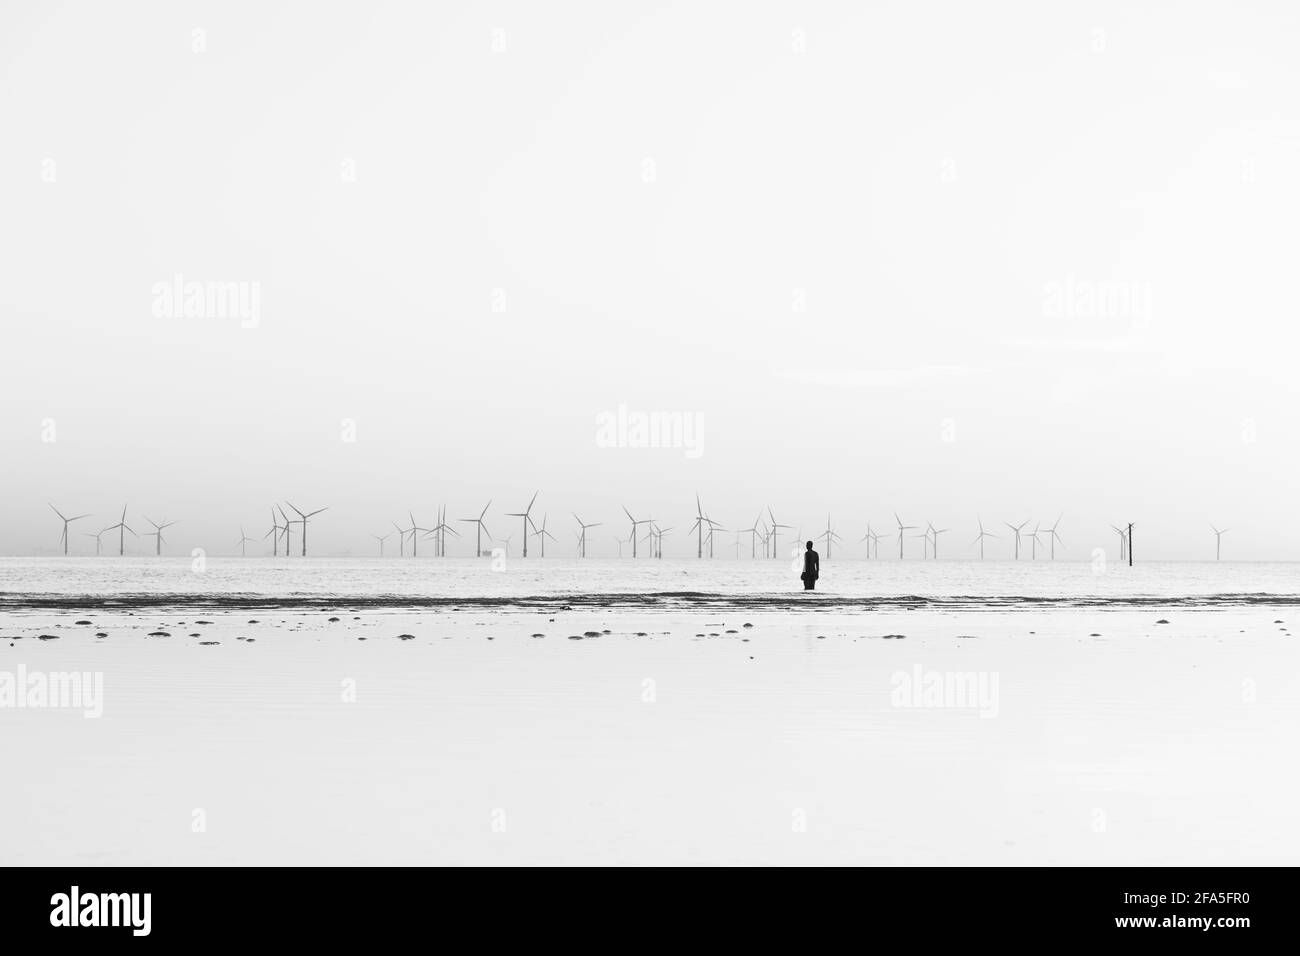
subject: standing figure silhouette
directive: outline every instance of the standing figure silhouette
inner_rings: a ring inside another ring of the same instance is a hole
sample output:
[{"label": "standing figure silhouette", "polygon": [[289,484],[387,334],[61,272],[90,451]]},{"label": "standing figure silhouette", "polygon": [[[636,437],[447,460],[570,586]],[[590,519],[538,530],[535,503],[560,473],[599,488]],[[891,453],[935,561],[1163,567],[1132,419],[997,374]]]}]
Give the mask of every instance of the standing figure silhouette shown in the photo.
[{"label": "standing figure silhouette", "polygon": [[819,555],[813,548],[813,541],[809,540],[806,544],[806,550],[804,556],[804,570],[801,576],[806,590],[813,590],[819,574]]}]

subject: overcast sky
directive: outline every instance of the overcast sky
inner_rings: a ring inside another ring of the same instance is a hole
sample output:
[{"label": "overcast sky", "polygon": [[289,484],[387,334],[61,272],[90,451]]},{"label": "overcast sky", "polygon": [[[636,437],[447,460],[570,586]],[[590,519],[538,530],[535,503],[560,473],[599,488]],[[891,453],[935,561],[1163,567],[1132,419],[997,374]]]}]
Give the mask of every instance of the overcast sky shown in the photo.
[{"label": "overcast sky", "polygon": [[[0,381],[0,553],[55,549],[60,525],[47,506],[95,513],[78,530],[112,524],[118,511],[173,519],[172,552],[228,549],[241,524],[264,531],[273,500],[332,509],[312,531],[319,552],[370,551],[368,536],[411,509],[428,526],[443,501],[450,516],[520,510],[535,489],[554,526],[574,511],[612,528],[621,506],[683,528],[699,494],[721,524],[747,527],[763,507],[807,532],[832,512],[846,539],[902,516],[953,528],[954,558],[985,522],[1056,519],[1074,558],[1114,541],[1108,523],[1142,524],[1142,557],[1211,558],[1210,521],[1227,528],[1225,558],[1300,558],[1297,488],[1300,205],[1300,8],[1293,4],[789,3],[5,3],[0,14],[0,318],[5,336]],[[635,431],[600,435],[597,423],[623,406],[628,416],[672,413],[691,428],[676,448],[639,448]],[[224,315],[206,296],[220,282],[236,282],[246,310]],[[166,298],[178,275],[204,293],[193,312]],[[684,537],[669,536],[665,553],[694,553]]]}]

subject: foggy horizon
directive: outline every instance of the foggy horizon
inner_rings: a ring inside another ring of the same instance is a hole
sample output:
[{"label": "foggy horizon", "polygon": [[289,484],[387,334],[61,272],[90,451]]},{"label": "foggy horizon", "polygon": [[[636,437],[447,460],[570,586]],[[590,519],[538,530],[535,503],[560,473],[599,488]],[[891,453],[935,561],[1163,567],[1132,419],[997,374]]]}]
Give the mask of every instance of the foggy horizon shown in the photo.
[{"label": "foggy horizon", "polygon": [[[1277,225],[1297,218],[1300,130],[1292,106],[1300,12],[1275,3],[1262,15],[1181,17],[1104,2],[1084,13],[1019,6],[1017,32],[979,11],[727,5],[556,18],[526,5],[293,12],[240,3],[201,11],[157,3],[133,21],[86,4],[10,8],[0,101],[14,144],[0,160],[5,356],[0,554],[54,550],[59,524],[48,508],[173,519],[172,553],[220,552],[278,500],[331,509],[314,530],[313,552],[366,554],[368,537],[411,509],[426,523],[442,501],[453,519],[493,505],[515,510],[537,489],[554,522],[605,521],[595,553],[611,555],[622,504],[681,528],[698,490],[713,518],[730,528],[770,505],[783,523],[821,530],[829,509],[852,555],[869,519],[952,527],[947,557],[970,557],[976,521],[1063,520],[1066,559],[1115,546],[1108,525],[1135,521],[1138,560],[1213,558],[1211,523],[1225,529],[1224,560],[1300,560],[1300,518],[1286,507],[1297,461],[1295,240]],[[701,435],[698,449],[601,447],[597,419],[619,410],[685,415]],[[673,533],[664,554],[695,553]]]}]

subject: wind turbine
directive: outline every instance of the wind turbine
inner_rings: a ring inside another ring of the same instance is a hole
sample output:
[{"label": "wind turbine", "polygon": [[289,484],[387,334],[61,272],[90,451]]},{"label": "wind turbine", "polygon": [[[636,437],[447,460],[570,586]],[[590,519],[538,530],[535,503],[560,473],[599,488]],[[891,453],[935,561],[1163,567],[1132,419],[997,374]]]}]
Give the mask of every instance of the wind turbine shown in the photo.
[{"label": "wind turbine", "polygon": [[1063,516],[1063,511],[1051,526],[1045,530],[1049,537],[1050,551],[1051,560],[1054,560],[1054,553],[1055,545],[1059,540],[1063,545],[1063,541],[1057,531],[1060,521]]},{"label": "wind turbine", "polygon": [[286,502],[300,517],[300,521],[302,525],[302,549],[301,553],[302,557],[307,557],[307,527],[308,519],[329,509],[323,508],[315,510],[305,514],[290,502]]},{"label": "wind turbine", "polygon": [[[481,546],[481,542],[482,534],[487,530],[483,519],[492,502],[490,500],[477,518],[463,518],[458,520],[463,522],[476,524],[476,557],[481,557],[483,554]],[[490,531],[489,534],[489,539],[491,539]]]},{"label": "wind turbine", "polygon": [[672,531],[673,527],[664,528],[655,526],[657,545],[655,553],[656,558],[662,559],[662,545],[664,536]]},{"label": "wind turbine", "polygon": [[433,529],[437,536],[435,539],[435,545],[436,553],[442,557],[446,557],[445,538],[447,532],[450,531],[455,537],[459,537],[459,533],[446,523],[445,518],[445,505],[440,508],[438,525]]},{"label": "wind turbine", "polygon": [[510,553],[510,545],[512,541],[512,534],[495,540],[504,543],[504,551],[506,556],[508,557]]},{"label": "wind turbine", "polygon": [[791,529],[791,526],[780,524],[776,522],[769,505],[768,511],[771,524],[770,531],[772,542],[772,547],[773,557],[778,557],[777,551],[778,549],[777,540],[777,531],[782,528]]},{"label": "wind turbine", "polygon": [[1010,523],[1004,522],[1007,527],[1013,531],[1015,539],[1015,547],[1014,552],[1016,561],[1019,559],[1019,551],[1021,535],[1021,531],[1028,522],[1028,519],[1017,526],[1011,525]]},{"label": "wind turbine", "polygon": [[301,521],[291,521],[281,506],[277,505],[277,509],[279,510],[284,523],[281,530],[284,531],[286,557],[291,556],[291,525],[295,523],[301,524]]},{"label": "wind turbine", "polygon": [[1123,561],[1126,555],[1127,549],[1127,532],[1122,528],[1111,525],[1112,530],[1116,531],[1120,540],[1119,560]]},{"label": "wind turbine", "polygon": [[74,521],[90,516],[89,514],[83,514],[70,517],[66,517],[51,504],[49,504],[52,510],[59,516],[63,523],[62,535],[60,541],[63,547],[64,555],[68,555],[68,529],[70,524]]},{"label": "wind turbine", "polygon": [[588,528],[601,526],[601,523],[585,523],[574,512],[573,516],[580,526],[579,541],[579,547],[580,557],[586,558],[586,553],[585,548],[586,544],[585,535]]},{"label": "wind turbine", "polygon": [[1041,543],[1039,535],[1040,535],[1041,523],[1036,523],[1035,529],[1027,535],[1031,541],[1031,560],[1036,560],[1036,546]]},{"label": "wind turbine", "polygon": [[980,544],[980,559],[984,561],[984,538],[987,537],[997,538],[998,536],[985,530],[982,525],[982,519],[977,519],[979,526],[979,533],[976,538],[972,543],[972,545],[976,543]]},{"label": "wind turbine", "polygon": [[908,530],[915,530],[915,526],[907,526],[903,524],[896,512],[894,514],[898,528],[899,559],[904,560],[904,532]]},{"label": "wind turbine", "polygon": [[759,527],[761,519],[761,513],[760,513],[750,530],[751,536],[751,559],[756,559],[756,548],[758,537],[763,537],[765,548],[765,558],[766,556],[766,538],[765,531],[760,531]]},{"label": "wind turbine", "polygon": [[832,543],[838,540],[842,540],[840,536],[834,532],[831,527],[831,518],[828,512],[828,522],[826,531],[820,536],[826,540],[826,556],[829,561],[832,555]]},{"label": "wind turbine", "polygon": [[934,529],[932,522],[927,519],[927,525],[922,535],[912,537],[923,537],[923,559],[929,559],[929,547],[931,543],[931,535]]},{"label": "wind turbine", "polygon": [[632,525],[632,532],[630,538],[632,545],[632,556],[634,560],[637,556],[637,525],[648,523],[648,519],[639,520],[634,518],[626,506],[622,506],[625,513],[629,519]]},{"label": "wind turbine", "polygon": [[549,533],[546,529],[548,515],[544,514],[543,522],[540,528],[534,531],[534,535],[540,538],[540,557],[545,558],[545,541],[548,537],[554,540],[554,536]]},{"label": "wind turbine", "polygon": [[930,529],[932,540],[933,557],[937,560],[938,556],[938,536],[943,533],[947,533],[950,529],[940,529],[934,528],[931,524]]},{"label": "wind turbine", "polygon": [[127,507],[124,505],[123,511],[119,523],[110,526],[104,529],[104,531],[119,530],[119,556],[124,556],[124,534],[129,531],[134,536],[139,536],[125,522],[125,518]]},{"label": "wind turbine", "polygon": [[155,527],[155,532],[146,533],[145,537],[152,536],[156,536],[156,555],[161,556],[161,545],[164,540],[162,533],[164,529],[175,524],[177,522],[168,522],[164,518],[164,522],[160,524],[145,516],[145,520]]},{"label": "wind turbine", "polygon": [[237,544],[237,546],[241,548],[241,557],[246,557],[246,544],[255,539],[248,538],[242,525],[241,528],[241,537]]},{"label": "wind turbine", "polygon": [[83,535],[95,538],[96,542],[96,556],[100,556],[101,552],[101,538],[107,529],[100,530],[102,531],[91,533],[82,533]]},{"label": "wind turbine", "polygon": [[1231,529],[1219,529],[1212,524],[1211,526],[1216,538],[1216,561],[1220,560],[1221,540],[1222,534],[1226,533]]},{"label": "wind turbine", "polygon": [[615,540],[618,546],[618,554],[619,558],[622,558],[622,548],[623,540],[621,537],[615,536]]},{"label": "wind turbine", "polygon": [[379,555],[382,559],[384,555],[384,542],[392,535],[392,531],[382,536],[373,534],[370,535],[378,542],[379,550]]},{"label": "wind turbine", "polygon": [[279,534],[281,529],[276,521],[275,514],[275,508],[272,506],[272,527],[263,538],[264,541],[266,537],[272,537],[273,541],[273,556],[278,556]]},{"label": "wind turbine", "polygon": [[530,517],[531,509],[537,497],[539,492],[535,492],[525,512],[521,513],[507,513],[507,516],[521,517],[523,520],[523,544],[522,557],[527,558],[527,544],[529,536],[529,530],[530,526],[536,531],[536,525],[532,521]]},{"label": "wind turbine", "polygon": [[715,533],[720,532],[726,533],[728,530],[706,518],[709,528],[706,539],[708,546],[708,556],[711,560],[714,556],[713,551]]},{"label": "wind turbine", "polygon": [[697,559],[703,558],[703,553],[704,528],[708,520],[703,512],[698,492],[697,495],[697,516],[690,530],[697,531]]},{"label": "wind turbine", "polygon": [[412,546],[412,554],[413,558],[418,557],[418,536],[422,533],[426,535],[432,533],[432,529],[426,529],[418,525],[413,516],[413,513],[408,511],[408,516],[411,522],[411,528],[406,530],[411,534]]}]

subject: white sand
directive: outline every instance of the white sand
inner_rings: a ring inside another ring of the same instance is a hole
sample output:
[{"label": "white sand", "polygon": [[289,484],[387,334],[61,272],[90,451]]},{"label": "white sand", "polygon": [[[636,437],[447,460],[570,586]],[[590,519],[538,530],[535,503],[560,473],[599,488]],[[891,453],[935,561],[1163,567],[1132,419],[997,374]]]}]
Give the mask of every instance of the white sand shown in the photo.
[{"label": "white sand", "polygon": [[[1165,864],[1297,863],[1300,853],[1295,804],[1300,679],[1295,641],[1273,622],[1287,612],[1256,607],[1229,610],[823,613],[800,616],[757,611],[365,612],[330,625],[327,613],[181,612],[10,614],[0,632],[25,639],[0,643],[0,671],[98,671],[104,678],[104,717],[89,721],[73,710],[0,710],[0,754],[9,781],[0,791],[0,864],[628,863]],[[897,707],[893,675],[997,676],[996,717],[973,708]],[[607,629],[613,634],[572,642],[566,635]],[[355,681],[355,702],[344,701],[345,681]]]}]

